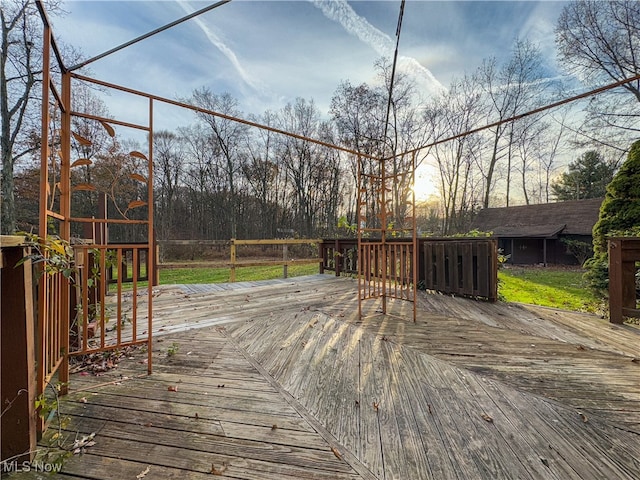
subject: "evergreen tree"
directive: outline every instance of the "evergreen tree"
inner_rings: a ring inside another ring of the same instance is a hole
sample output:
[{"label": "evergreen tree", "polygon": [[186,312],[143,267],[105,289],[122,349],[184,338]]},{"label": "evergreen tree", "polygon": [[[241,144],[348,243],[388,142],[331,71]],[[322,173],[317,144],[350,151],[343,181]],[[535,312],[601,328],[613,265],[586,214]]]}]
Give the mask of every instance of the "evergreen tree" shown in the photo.
[{"label": "evergreen tree", "polygon": [[616,165],[605,160],[597,151],[592,150],[585,153],[574,162],[569,165],[568,172],[563,173],[558,181],[554,182],[551,186],[553,196],[560,201],[605,197],[607,184],[612,180],[616,167]]},{"label": "evergreen tree", "polygon": [[605,199],[600,208],[599,219],[593,229],[593,236],[594,256],[585,263],[587,270],[586,277],[593,288],[601,293],[605,293],[608,288],[608,250],[607,237],[615,235],[637,235],[640,231],[640,139],[632,144],[628,157],[607,187]]}]

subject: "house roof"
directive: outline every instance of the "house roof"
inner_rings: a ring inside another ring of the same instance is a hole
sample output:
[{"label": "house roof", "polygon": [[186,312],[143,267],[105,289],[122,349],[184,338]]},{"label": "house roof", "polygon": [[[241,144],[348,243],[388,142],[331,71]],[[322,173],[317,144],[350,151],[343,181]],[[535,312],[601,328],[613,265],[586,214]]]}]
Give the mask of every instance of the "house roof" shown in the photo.
[{"label": "house roof", "polygon": [[497,237],[520,237],[551,238],[561,233],[567,235],[591,235],[593,227],[599,218],[599,209],[603,198],[576,200],[545,204],[483,209],[479,211],[473,223],[473,228],[483,231],[492,231]]}]

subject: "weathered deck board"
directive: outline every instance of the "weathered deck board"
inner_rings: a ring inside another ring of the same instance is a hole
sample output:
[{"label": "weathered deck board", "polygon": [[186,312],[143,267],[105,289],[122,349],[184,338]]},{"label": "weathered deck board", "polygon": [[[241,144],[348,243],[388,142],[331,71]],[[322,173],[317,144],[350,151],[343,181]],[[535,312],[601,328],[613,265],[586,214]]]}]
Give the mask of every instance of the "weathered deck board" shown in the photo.
[{"label": "weathered deck board", "polygon": [[[613,329],[595,317],[501,304],[479,303],[421,292],[417,323],[412,323],[410,303],[390,302],[388,315],[376,315],[376,301],[364,304],[365,318],[357,319],[356,281],[327,275],[243,285],[154,288],[156,314],[153,376],[139,376],[147,367],[137,362],[147,355],[139,352],[102,377],[72,376],[72,393],[61,405],[67,434],[97,432],[96,445],[64,464],[68,478],[134,478],[149,467],[149,478],[201,478],[215,470],[224,478],[271,479],[357,478],[378,479],[634,479],[640,477],[640,371],[637,327]],[[168,355],[170,345],[179,347],[174,355]]]},{"label": "weathered deck board", "polygon": [[[461,375],[461,370],[429,356],[401,346],[391,346],[391,342],[375,335],[365,335],[359,340],[371,342],[373,382],[377,385],[373,397],[362,402],[360,409],[371,408],[375,402],[380,432],[380,448],[383,453],[384,478],[410,478],[411,473],[421,478],[430,478],[426,468],[421,470],[405,458],[407,446],[402,439],[419,437],[419,430],[403,406],[409,404],[414,409],[429,410],[438,417],[442,438],[447,438],[448,444],[441,449],[454,455],[453,462],[459,470],[466,463],[467,472],[462,478],[543,478],[549,475],[547,463],[554,461],[563,464],[554,468],[561,471],[577,470],[582,478],[588,478],[588,474],[604,478],[632,478],[636,467],[633,462],[613,464],[602,462],[594,465],[578,451],[591,451],[591,456],[602,455],[603,450],[615,448],[613,442],[592,422],[583,422],[576,411],[559,407],[539,397],[528,394],[517,397],[520,420],[534,423],[535,442],[522,438],[504,416],[499,414],[503,397],[493,398],[497,410],[488,412],[461,380],[461,376],[477,376],[472,371]],[[350,413],[341,409],[344,396],[349,395],[349,391],[340,391],[338,386],[351,384],[337,378],[349,370],[335,367],[337,355],[330,347],[315,363],[326,363],[324,368],[333,372],[331,378],[315,385],[316,391],[305,391],[306,398],[299,399],[342,443],[347,444],[345,433],[335,426],[335,412]],[[417,396],[401,404],[403,396],[391,394],[389,366],[412,355],[423,356],[422,368],[401,379],[398,383],[422,383],[423,388],[429,387],[431,403],[426,405]],[[257,357],[266,358],[267,352],[281,357],[283,349],[300,350],[295,346],[270,345],[265,337],[254,331],[255,337],[242,339],[263,351]],[[563,437],[564,433],[556,432],[549,418],[564,419],[570,438],[581,438],[586,445],[574,448]],[[551,460],[541,455],[532,445],[553,444],[560,441],[560,456]],[[291,336],[301,329],[309,329],[307,322],[298,317],[289,321]],[[313,329],[317,334],[326,338],[321,343],[329,345],[338,343],[334,336],[335,332]],[[587,445],[589,436],[600,436],[603,446],[600,452]],[[288,378],[289,374],[279,365],[276,380]],[[553,411],[555,415],[532,415],[533,405],[541,412]],[[617,436],[627,436],[629,442],[638,437],[621,430]],[[341,335],[349,336],[356,328],[339,330]],[[316,407],[319,396],[325,403],[323,408]],[[501,431],[497,431],[496,421],[502,421]],[[325,370],[319,365],[318,370],[324,378]],[[584,433],[576,435],[576,428],[584,429]],[[227,327],[233,336],[233,324]],[[363,463],[367,464],[366,457],[359,456]],[[385,349],[389,352],[386,359],[382,353]],[[563,458],[567,451],[572,460]],[[424,437],[423,442],[434,441]],[[300,392],[292,392],[295,397]]]}]

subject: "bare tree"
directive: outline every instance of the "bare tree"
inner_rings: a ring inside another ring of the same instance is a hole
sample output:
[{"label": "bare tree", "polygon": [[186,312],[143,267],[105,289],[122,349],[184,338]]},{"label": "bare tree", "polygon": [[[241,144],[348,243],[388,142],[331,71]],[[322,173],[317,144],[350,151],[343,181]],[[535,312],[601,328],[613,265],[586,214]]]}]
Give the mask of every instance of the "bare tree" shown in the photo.
[{"label": "bare tree", "polygon": [[[541,57],[539,49],[527,40],[517,40],[514,45],[511,56],[504,65],[499,66],[495,57],[484,61],[478,72],[478,78],[491,107],[490,117],[492,121],[501,121],[523,112],[532,107],[534,101],[544,90],[545,84],[542,80]],[[490,142],[489,155],[480,165],[484,180],[484,192],[483,207],[488,208],[490,204],[491,193],[494,189],[496,178],[496,169],[500,161],[506,157],[507,161],[506,171],[510,174],[513,150],[512,149],[513,125],[501,123],[492,129],[488,141]]]},{"label": "bare tree", "polygon": [[[442,205],[441,233],[446,235],[464,230],[467,222],[482,194],[478,189],[475,167],[481,148],[481,138],[476,134],[459,136],[453,140],[435,145],[430,153],[436,159],[439,175],[439,188]],[[428,129],[431,140],[435,141],[460,135],[472,129],[484,115],[486,108],[475,76],[465,76],[462,80],[453,80],[448,91],[442,93],[431,101],[425,109],[423,119]]]},{"label": "bare tree", "polygon": [[[239,181],[238,177],[242,170],[242,158],[241,147],[247,134],[247,126],[229,119],[198,112],[198,117],[204,124],[208,126],[218,147],[221,163],[221,172],[225,178],[229,196],[228,200],[230,212],[231,235],[234,239],[237,235],[238,215],[238,205]],[[233,117],[239,118],[241,114],[238,108],[238,101],[227,93],[220,95],[215,94],[205,87],[193,92],[192,100],[195,105]]]},{"label": "bare tree", "polygon": [[[425,143],[426,133],[423,123],[419,119],[414,85],[407,76],[397,72],[392,79],[392,66],[389,60],[382,58],[375,65],[383,85],[382,96],[388,109],[388,123],[385,128],[388,137],[383,139],[386,143],[381,149],[384,156],[389,158],[386,162],[387,174],[391,180],[391,216],[387,219],[394,224],[394,228],[401,229],[405,227],[408,203],[414,184],[415,179],[412,170],[413,159],[411,155],[399,155],[399,153],[413,149]],[[419,150],[416,165],[420,164],[429,151]]]},{"label": "bare tree", "polygon": [[[601,1],[587,0],[571,2],[564,7],[556,27],[556,42],[560,62],[566,70],[576,76],[581,82],[603,84],[620,81],[640,74],[640,1]],[[582,125],[577,129],[579,148],[617,149],[621,159],[626,153],[628,144],[636,138],[640,129],[640,116],[637,102],[640,102],[640,80],[636,80],[590,99],[586,107],[587,114]],[[629,102],[630,97],[636,102]]]},{"label": "bare tree", "polygon": [[162,238],[169,238],[172,232],[176,198],[179,186],[182,180],[182,175],[184,167],[185,156],[184,139],[177,134],[169,131],[157,131],[153,135],[154,164],[155,200],[158,207],[155,211],[158,218],[156,224]]},{"label": "bare tree", "polygon": [[[606,1],[582,0],[571,2],[565,6],[559,18],[556,30],[556,39],[560,60],[569,71],[588,81],[600,81],[607,83],[622,80],[640,74],[640,1],[614,0]],[[640,79],[622,86],[640,102]]]},{"label": "bare tree", "polygon": [[[324,167],[318,163],[317,152],[318,146],[307,141],[290,137],[280,137],[278,151],[287,175],[292,183],[291,197],[295,218],[296,227],[303,235],[308,236],[313,233],[316,212],[313,192],[317,188],[322,186],[313,184],[315,170]],[[320,119],[318,110],[313,101],[308,101],[302,98],[297,98],[293,104],[287,104],[279,113],[280,129],[306,137],[317,137]]]},{"label": "bare tree", "polygon": [[18,160],[38,148],[38,144],[24,140],[26,133],[37,128],[37,115],[35,102],[37,95],[36,88],[41,80],[41,66],[39,53],[41,42],[41,26],[35,4],[28,0],[11,0],[2,3],[0,10],[1,30],[0,69],[0,118],[1,122],[0,147],[2,152],[1,203],[1,233],[12,233],[16,227],[13,174],[15,165]]},{"label": "bare tree", "polygon": [[[373,88],[366,84],[353,86],[346,80],[340,84],[332,97],[330,114],[340,143],[360,153],[378,158],[382,156],[384,124],[385,102],[383,91]],[[358,178],[358,160],[355,156],[348,157],[350,175],[349,180],[350,193],[347,212],[351,214],[350,223],[355,222]],[[364,185],[365,190],[366,204],[370,205],[375,194],[371,185]],[[368,214],[373,217],[377,212],[373,210]],[[373,173],[371,170],[362,173]],[[365,166],[372,167],[367,162]]]}]

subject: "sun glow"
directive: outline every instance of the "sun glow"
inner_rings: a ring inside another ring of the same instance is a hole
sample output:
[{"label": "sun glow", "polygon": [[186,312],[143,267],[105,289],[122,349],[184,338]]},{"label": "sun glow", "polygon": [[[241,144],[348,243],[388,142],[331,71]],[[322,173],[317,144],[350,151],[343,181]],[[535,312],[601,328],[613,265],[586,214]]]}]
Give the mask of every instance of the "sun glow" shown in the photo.
[{"label": "sun glow", "polygon": [[422,202],[436,198],[439,196],[437,184],[437,170],[433,166],[423,162],[420,166],[416,168],[415,176],[414,189],[416,202]]}]

